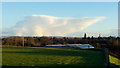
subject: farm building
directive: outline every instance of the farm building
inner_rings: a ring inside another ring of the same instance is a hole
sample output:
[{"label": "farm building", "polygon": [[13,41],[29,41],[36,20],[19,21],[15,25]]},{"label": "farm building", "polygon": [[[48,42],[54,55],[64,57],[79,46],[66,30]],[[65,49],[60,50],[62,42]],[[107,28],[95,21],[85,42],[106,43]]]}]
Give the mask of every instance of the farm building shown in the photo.
[{"label": "farm building", "polygon": [[44,47],[67,47],[69,46],[63,45],[47,45]]},{"label": "farm building", "polygon": [[44,47],[70,47],[77,48],[86,49],[93,48],[95,47],[89,44],[69,44],[67,45],[47,45]]},{"label": "farm building", "polygon": [[71,47],[84,49],[94,48],[95,47],[89,44],[70,44],[67,46]]}]

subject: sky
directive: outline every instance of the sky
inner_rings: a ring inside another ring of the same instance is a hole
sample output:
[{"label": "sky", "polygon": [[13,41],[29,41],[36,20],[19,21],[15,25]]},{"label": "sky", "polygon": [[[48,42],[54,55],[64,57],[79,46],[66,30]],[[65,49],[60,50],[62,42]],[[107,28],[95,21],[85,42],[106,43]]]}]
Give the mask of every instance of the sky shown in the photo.
[{"label": "sky", "polygon": [[0,31],[2,30],[3,37],[4,35],[13,36],[17,35],[22,36],[26,36],[26,35],[30,36],[75,36],[79,37],[83,36],[84,33],[87,33],[88,36],[97,36],[100,34],[103,36],[117,36],[118,26],[118,3],[116,2],[3,2],[2,5],[2,28],[1,26]]},{"label": "sky", "polygon": [[7,2],[118,2],[120,0],[2,0],[0,1]]}]

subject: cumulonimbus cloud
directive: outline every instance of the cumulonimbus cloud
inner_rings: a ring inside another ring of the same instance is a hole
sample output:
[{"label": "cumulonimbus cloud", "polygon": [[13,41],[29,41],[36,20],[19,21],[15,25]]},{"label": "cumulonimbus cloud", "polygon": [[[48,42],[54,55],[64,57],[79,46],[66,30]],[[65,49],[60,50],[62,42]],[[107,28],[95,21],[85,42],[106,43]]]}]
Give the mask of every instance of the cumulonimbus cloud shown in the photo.
[{"label": "cumulonimbus cloud", "polygon": [[17,23],[15,23],[17,24],[6,31],[5,32],[9,34],[7,35],[15,36],[13,35],[22,36],[64,36],[70,34],[70,33],[82,30],[95,23],[104,19],[106,17],[85,17],[81,18],[65,17],[58,17],[43,15],[30,15],[32,16],[27,16],[23,19],[25,20],[22,20]]}]

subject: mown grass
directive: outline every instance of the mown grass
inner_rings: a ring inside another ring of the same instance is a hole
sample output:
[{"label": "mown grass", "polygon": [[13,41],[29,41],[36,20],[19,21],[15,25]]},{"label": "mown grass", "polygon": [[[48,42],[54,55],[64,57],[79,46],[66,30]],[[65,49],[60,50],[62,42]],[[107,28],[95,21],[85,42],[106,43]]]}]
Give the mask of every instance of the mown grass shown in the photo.
[{"label": "mown grass", "polygon": [[102,51],[87,50],[83,50],[77,49],[66,47],[3,47],[2,50],[2,65],[5,66],[48,66],[61,65],[59,66],[63,65],[67,65],[80,66],[99,66],[103,67],[105,63],[105,58],[102,52]]},{"label": "mown grass", "polygon": [[111,55],[109,55],[109,59],[111,64],[110,66],[113,68],[120,68],[120,59],[117,58]]}]

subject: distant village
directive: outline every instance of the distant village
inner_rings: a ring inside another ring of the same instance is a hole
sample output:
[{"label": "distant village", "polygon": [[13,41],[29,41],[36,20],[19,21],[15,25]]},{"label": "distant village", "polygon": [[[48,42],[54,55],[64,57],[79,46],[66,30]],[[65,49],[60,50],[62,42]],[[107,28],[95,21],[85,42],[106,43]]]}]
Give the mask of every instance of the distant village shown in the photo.
[{"label": "distant village", "polygon": [[109,52],[119,58],[120,58],[120,47],[119,43],[120,41],[120,37],[111,37],[113,36],[106,37],[102,37],[101,38],[100,33],[98,37],[93,37],[95,36],[89,37],[88,38],[86,32],[82,38],[74,37],[49,37],[45,36],[39,37],[27,37],[17,36],[13,36],[2,38],[1,43],[2,41],[2,46],[15,46],[30,47],[42,47],[48,45],[60,45],[75,44],[89,44],[95,47],[96,48],[108,48]]}]

